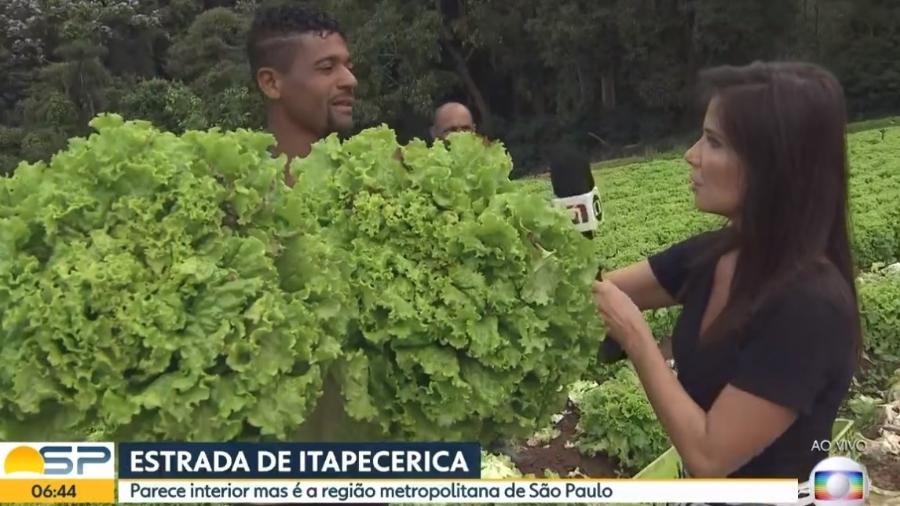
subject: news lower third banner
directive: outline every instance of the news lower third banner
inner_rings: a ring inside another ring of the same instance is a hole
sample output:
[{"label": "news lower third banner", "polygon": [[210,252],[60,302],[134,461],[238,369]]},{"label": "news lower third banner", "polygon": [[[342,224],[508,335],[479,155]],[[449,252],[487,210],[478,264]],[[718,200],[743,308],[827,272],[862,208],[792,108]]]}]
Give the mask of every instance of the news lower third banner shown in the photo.
[{"label": "news lower third banner", "polygon": [[610,479],[543,479],[539,478],[481,479],[481,446],[473,443],[82,443],[0,443],[0,462],[4,463],[0,480],[0,503],[86,503],[105,504],[128,503],[210,503],[229,504],[252,503],[332,503],[418,503],[603,503],[727,502],[788,503],[798,500],[797,480],[713,480],[691,479],[654,480]]},{"label": "news lower third banner", "polygon": [[798,485],[796,480],[704,480],[700,479],[658,480],[526,479],[504,480],[461,479],[395,480],[363,479],[359,480],[250,480],[237,482],[224,480],[119,480],[119,503],[191,503],[221,501],[227,503],[308,503],[323,504],[362,503],[393,504],[406,503],[425,504],[432,503],[473,504],[514,503],[667,503],[671,502],[776,504],[797,502]]}]

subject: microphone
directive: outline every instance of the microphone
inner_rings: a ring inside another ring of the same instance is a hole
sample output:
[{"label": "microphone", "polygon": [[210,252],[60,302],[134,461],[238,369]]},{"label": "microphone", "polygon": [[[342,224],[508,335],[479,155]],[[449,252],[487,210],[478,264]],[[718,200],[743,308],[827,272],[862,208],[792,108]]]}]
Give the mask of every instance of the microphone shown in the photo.
[{"label": "microphone", "polygon": [[593,239],[602,215],[599,196],[590,168],[589,160],[583,155],[573,149],[560,147],[551,154],[550,173],[551,184],[556,197],[553,201],[555,205],[568,209],[572,216],[573,226],[588,239]]},{"label": "microphone", "polygon": [[[556,197],[553,201],[555,205],[567,209],[571,213],[573,226],[587,238],[592,240],[602,218],[602,212],[599,195],[590,168],[590,163],[587,157],[575,149],[566,147],[559,147],[551,153],[550,176],[553,192]],[[598,357],[602,363],[612,363],[625,358],[625,354],[619,344],[607,335],[606,339],[602,342]],[[601,270],[598,270],[597,279],[601,279]]]}]

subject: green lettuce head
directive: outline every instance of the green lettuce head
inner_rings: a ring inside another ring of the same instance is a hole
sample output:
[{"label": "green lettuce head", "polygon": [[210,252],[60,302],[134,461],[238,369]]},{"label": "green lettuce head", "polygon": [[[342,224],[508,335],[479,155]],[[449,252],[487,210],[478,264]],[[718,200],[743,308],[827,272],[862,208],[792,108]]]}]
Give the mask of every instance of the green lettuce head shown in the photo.
[{"label": "green lettuce head", "polygon": [[106,437],[137,439],[213,440],[283,438],[304,422],[316,403],[327,367],[340,353],[349,319],[346,259],[320,235],[315,218],[290,205],[282,179],[285,160],[269,156],[269,135],[249,132],[189,132],[179,136],[158,131],[145,122],[127,122],[111,114],[92,121],[97,133],[85,139],[75,139],[48,163],[21,164],[13,177],[0,180],[0,358],[0,439],[80,438],[92,431]]},{"label": "green lettuce head", "polygon": [[298,179],[289,199],[309,207],[332,243],[340,245],[352,262],[350,275],[357,316],[345,343],[339,370],[346,411],[353,419],[371,422],[377,429],[372,437],[423,440],[492,440],[499,436],[527,435],[565,405],[565,386],[580,378],[597,352],[602,331],[591,300],[591,285],[598,267],[592,243],[575,231],[566,213],[553,207],[546,196],[521,183],[508,180],[512,162],[501,144],[488,144],[473,134],[454,134],[448,147],[441,142],[430,148],[418,140],[401,147],[390,128],[370,128],[342,143],[335,135],[316,144],[308,157],[292,165]]}]

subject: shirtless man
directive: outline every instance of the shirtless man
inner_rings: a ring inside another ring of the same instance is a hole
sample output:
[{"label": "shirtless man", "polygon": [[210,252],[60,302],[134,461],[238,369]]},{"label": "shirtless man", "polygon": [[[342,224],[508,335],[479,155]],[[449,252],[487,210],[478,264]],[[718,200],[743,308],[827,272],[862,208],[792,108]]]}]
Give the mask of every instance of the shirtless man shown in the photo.
[{"label": "shirtless man", "polygon": [[[261,8],[256,15],[249,33],[247,45],[248,58],[254,80],[267,101],[267,128],[276,138],[275,155],[285,154],[291,159],[308,155],[312,144],[334,132],[345,132],[353,127],[353,112],[354,94],[357,82],[352,70],[351,58],[346,39],[337,22],[326,14],[295,5]],[[286,169],[286,183],[293,186],[294,181]]]}]

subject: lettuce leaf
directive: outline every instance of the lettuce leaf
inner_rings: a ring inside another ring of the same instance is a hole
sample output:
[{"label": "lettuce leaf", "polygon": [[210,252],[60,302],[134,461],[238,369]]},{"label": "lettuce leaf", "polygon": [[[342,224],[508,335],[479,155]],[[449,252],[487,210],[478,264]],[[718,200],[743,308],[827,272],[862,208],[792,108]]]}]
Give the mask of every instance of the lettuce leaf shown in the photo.
[{"label": "lettuce leaf", "polygon": [[11,439],[37,433],[77,439],[95,431],[108,437],[135,439],[224,440],[249,437],[286,438],[307,420],[321,394],[324,374],[340,353],[351,316],[346,262],[321,231],[316,219],[292,202],[282,177],[285,160],[269,155],[270,136],[251,132],[188,132],[181,136],[159,131],[144,122],[125,122],[116,115],[104,115],[91,122],[97,133],[74,140],[48,163],[24,164],[0,189],[0,344],[0,432]]},{"label": "lettuce leaf", "polygon": [[482,441],[528,434],[560,410],[566,399],[561,386],[580,378],[595,357],[602,331],[590,298],[590,287],[598,266],[596,247],[573,229],[565,214],[552,206],[546,195],[508,178],[512,162],[501,144],[486,144],[473,134],[454,135],[450,143],[428,146],[419,140],[400,146],[391,130],[383,126],[366,130],[343,142],[333,136],[316,144],[309,156],[291,166],[298,179],[291,197],[307,206],[349,261],[357,319],[343,349],[342,388],[350,418],[376,425],[379,439],[429,440],[475,439]]}]

